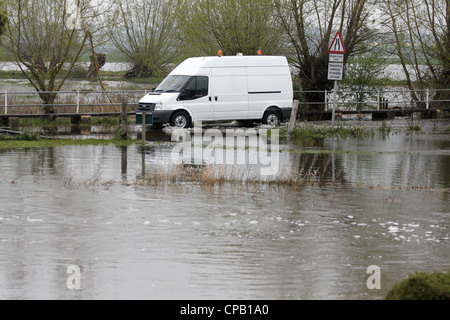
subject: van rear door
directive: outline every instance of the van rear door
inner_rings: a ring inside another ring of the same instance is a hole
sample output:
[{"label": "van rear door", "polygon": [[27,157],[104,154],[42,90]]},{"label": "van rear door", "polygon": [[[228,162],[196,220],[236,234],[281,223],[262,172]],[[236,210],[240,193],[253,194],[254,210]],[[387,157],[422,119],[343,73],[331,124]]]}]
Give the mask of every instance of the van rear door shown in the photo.
[{"label": "van rear door", "polygon": [[212,108],[212,120],[235,120],[248,119],[248,99],[247,76],[245,67],[216,67],[211,68]]}]

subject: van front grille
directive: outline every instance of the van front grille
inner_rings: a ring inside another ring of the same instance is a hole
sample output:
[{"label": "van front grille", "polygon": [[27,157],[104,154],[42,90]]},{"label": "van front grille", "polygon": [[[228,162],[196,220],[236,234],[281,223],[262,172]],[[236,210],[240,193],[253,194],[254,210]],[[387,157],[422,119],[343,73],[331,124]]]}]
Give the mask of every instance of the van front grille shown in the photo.
[{"label": "van front grille", "polygon": [[155,109],[155,103],[139,103],[138,106],[138,111],[144,112],[153,112]]}]

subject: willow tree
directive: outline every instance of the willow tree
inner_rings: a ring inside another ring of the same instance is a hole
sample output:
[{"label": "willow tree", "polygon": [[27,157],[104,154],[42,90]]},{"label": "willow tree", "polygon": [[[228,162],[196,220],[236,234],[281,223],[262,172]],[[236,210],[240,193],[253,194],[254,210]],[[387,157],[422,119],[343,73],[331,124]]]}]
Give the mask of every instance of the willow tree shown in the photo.
[{"label": "willow tree", "polygon": [[186,47],[200,54],[215,55],[219,49],[226,55],[235,55],[239,53],[246,55],[255,55],[260,49],[264,54],[273,55],[283,53],[285,48],[285,41],[283,29],[276,22],[271,0],[185,0],[179,16],[181,34]]},{"label": "willow tree", "polygon": [[113,9],[120,21],[110,29],[111,38],[116,47],[125,57],[128,62],[132,64],[132,68],[125,74],[126,79],[135,77],[139,78],[159,75],[166,72],[167,66],[174,62],[179,55],[176,18],[175,14],[178,7],[178,1],[160,0],[124,0],[117,3]]},{"label": "willow tree", "polygon": [[6,25],[6,36],[3,45],[4,49],[12,55],[22,72],[38,93],[43,102],[45,113],[54,113],[53,104],[67,77],[80,57],[91,48],[96,33],[100,15],[99,11],[100,5],[91,6],[89,0],[77,0],[73,1],[63,0],[9,0],[5,2],[8,18]]},{"label": "willow tree", "polygon": [[[450,89],[450,0],[383,0],[381,7],[386,17],[384,25],[391,33],[393,41],[394,54],[398,57],[403,69],[408,87],[411,91],[413,102],[419,107],[425,107],[423,92],[416,92],[415,88],[423,89],[433,86],[437,89]],[[450,93],[446,91],[438,92],[433,100],[450,100]]]},{"label": "willow tree", "polygon": [[5,29],[7,18],[6,12],[3,10],[4,4],[3,6],[3,1],[0,1],[0,36],[2,35]]},{"label": "willow tree", "polygon": [[325,104],[319,104],[324,101],[323,93],[311,92],[307,91],[330,90],[333,83],[327,79],[328,73],[328,48],[337,31],[341,31],[346,52],[343,62],[347,62],[349,57],[368,51],[372,45],[377,45],[376,29],[368,27],[368,21],[371,17],[371,13],[377,0],[355,0],[351,1],[341,0],[273,0],[277,19],[287,34],[292,52],[290,56],[292,63],[297,67],[300,86],[306,92],[305,97],[307,101],[311,103],[311,108],[318,109],[323,109]]}]

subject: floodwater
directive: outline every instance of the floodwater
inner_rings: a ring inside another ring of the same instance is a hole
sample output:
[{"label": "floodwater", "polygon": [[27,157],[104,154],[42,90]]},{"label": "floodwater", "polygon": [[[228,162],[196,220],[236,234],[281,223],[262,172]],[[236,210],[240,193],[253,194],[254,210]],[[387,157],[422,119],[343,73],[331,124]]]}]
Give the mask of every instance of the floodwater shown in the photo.
[{"label": "floodwater", "polygon": [[[450,233],[450,143],[449,122],[438,122],[439,130],[424,130],[420,133],[400,132],[361,139],[351,138],[317,141],[301,146],[281,146],[280,168],[289,168],[290,172],[300,174],[308,167],[311,180],[297,187],[235,183],[211,186],[192,182],[142,183],[143,175],[166,168],[177,144],[149,142],[143,151],[141,146],[68,146],[51,148],[0,150],[0,299],[284,299],[382,299],[394,283],[417,271],[450,271]],[[368,286],[371,266],[379,266],[380,289]],[[428,129],[437,124],[430,121]]]}]

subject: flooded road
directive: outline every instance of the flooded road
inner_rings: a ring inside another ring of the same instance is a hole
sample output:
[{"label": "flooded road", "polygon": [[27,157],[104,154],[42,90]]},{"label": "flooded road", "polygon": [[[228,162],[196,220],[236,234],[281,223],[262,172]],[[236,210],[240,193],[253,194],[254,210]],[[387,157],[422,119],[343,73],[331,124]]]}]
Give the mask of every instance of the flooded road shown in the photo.
[{"label": "flooded road", "polygon": [[[439,134],[395,134],[388,137],[329,139],[306,148],[283,146],[291,152],[281,152],[281,167],[299,171],[305,166],[315,165],[317,182],[296,187],[240,184],[204,185],[192,182],[178,183],[141,183],[143,176],[154,170],[162,170],[171,155],[173,144],[148,143],[143,158],[141,146],[72,146],[32,149],[0,150],[0,299],[382,299],[394,283],[417,271],[448,271],[450,267],[450,203],[450,134],[446,131]],[[368,289],[369,266],[380,267],[382,289]],[[69,288],[74,275],[68,269],[71,265],[79,268],[79,290]]]}]

